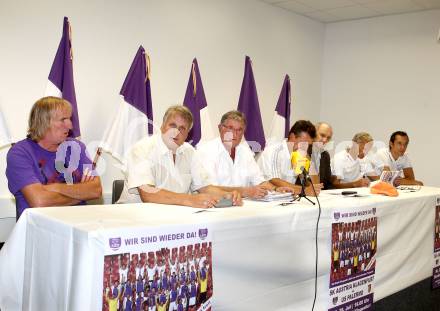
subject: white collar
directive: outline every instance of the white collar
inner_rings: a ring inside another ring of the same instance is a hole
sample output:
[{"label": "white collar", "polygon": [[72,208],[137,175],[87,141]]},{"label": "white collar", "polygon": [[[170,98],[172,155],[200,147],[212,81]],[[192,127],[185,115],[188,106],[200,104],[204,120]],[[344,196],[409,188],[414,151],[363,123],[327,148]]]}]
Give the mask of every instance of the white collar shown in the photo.
[{"label": "white collar", "polygon": [[[172,150],[168,148],[163,140],[162,134],[159,133],[157,138],[156,138],[158,141],[158,146],[160,154],[165,155],[173,152]],[[184,142],[182,145],[177,148],[175,153],[178,154],[183,154],[187,146],[185,145],[188,143]]]},{"label": "white collar", "polygon": [[397,162],[402,156],[400,156],[395,160],[390,150],[388,148],[387,151],[388,155],[392,162],[393,163]]}]

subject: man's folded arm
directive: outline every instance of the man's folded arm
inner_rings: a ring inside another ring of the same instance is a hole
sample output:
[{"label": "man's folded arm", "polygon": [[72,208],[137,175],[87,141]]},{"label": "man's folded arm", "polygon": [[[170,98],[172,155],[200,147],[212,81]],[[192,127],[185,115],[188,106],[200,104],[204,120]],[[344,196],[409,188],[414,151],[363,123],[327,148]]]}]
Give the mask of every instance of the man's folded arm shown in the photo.
[{"label": "man's folded arm", "polygon": [[56,183],[45,185],[45,187],[47,190],[55,192],[67,197],[78,200],[83,201],[96,199],[100,198],[102,194],[102,190],[101,183],[99,176],[96,176],[89,180],[89,181],[73,184]]},{"label": "man's folded arm", "polygon": [[46,187],[49,185],[44,185],[40,183],[35,183],[24,186],[21,190],[26,200],[30,207],[37,207],[58,206],[77,205],[82,200],[75,199],[61,194],[50,190]]}]

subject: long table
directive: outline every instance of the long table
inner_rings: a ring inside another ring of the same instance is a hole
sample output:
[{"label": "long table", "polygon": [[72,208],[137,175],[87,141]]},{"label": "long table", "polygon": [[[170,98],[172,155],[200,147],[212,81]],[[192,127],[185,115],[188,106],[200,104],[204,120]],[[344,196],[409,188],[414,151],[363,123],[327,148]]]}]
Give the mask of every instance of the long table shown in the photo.
[{"label": "long table", "polygon": [[[4,311],[11,310],[102,310],[102,299],[104,240],[107,231],[199,223],[209,224],[213,234],[213,281],[214,285],[213,310],[311,310],[314,292],[315,268],[315,228],[319,209],[305,201],[282,207],[278,202],[266,202],[246,201],[242,207],[217,209],[196,213],[196,209],[186,207],[151,204],[106,205],[42,208],[29,209],[24,212],[0,253],[0,309]],[[359,197],[344,197],[324,192],[319,196],[322,210],[318,233],[319,256],[318,273],[318,289],[315,310],[327,310],[331,247],[331,225],[333,212],[341,208],[355,209],[375,206],[378,219],[378,247],[376,256],[375,301],[388,296],[430,276],[432,272],[434,215],[436,198],[440,196],[440,188],[423,187],[419,192],[401,193],[397,198],[374,195]]]}]

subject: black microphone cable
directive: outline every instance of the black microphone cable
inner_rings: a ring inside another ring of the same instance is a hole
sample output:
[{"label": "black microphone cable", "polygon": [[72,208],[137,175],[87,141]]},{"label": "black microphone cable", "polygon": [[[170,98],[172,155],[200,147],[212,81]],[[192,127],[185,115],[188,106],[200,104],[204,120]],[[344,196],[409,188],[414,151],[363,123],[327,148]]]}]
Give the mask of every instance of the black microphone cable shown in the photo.
[{"label": "black microphone cable", "polygon": [[316,224],[315,235],[315,273],[314,294],[314,298],[312,307],[312,311],[313,311],[315,306],[317,294],[317,289],[318,269],[318,253],[319,255],[318,248],[318,233],[319,223],[321,215],[321,207],[320,202],[312,181],[310,177],[309,178],[314,194],[318,204],[318,216]]}]

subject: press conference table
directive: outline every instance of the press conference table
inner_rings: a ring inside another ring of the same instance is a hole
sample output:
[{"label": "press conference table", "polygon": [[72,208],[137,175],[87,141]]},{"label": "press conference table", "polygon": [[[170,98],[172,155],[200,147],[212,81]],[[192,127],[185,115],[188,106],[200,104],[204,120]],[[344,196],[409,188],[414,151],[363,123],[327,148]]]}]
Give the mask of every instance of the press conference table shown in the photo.
[{"label": "press conference table", "polygon": [[[242,207],[214,209],[204,212],[195,213],[196,209],[184,207],[153,204],[104,205],[28,209],[21,217],[0,253],[0,307],[1,311],[14,310],[102,310],[103,258],[105,232],[109,230],[126,230],[131,228],[200,223],[208,224],[213,233],[213,310],[311,310],[314,292],[315,264],[315,228],[319,208],[303,200],[301,202],[281,207],[278,202],[266,202],[246,201]],[[331,229],[332,215],[335,210],[375,207],[378,220],[378,248],[376,256],[376,272],[374,290],[375,301],[392,294],[432,275],[434,215],[436,198],[440,196],[440,188],[423,187],[419,192],[402,193],[396,198],[373,195],[358,198],[340,196],[324,192],[319,196],[322,210],[318,233],[319,256],[318,273],[318,292],[315,310],[327,310],[331,249]]]}]

